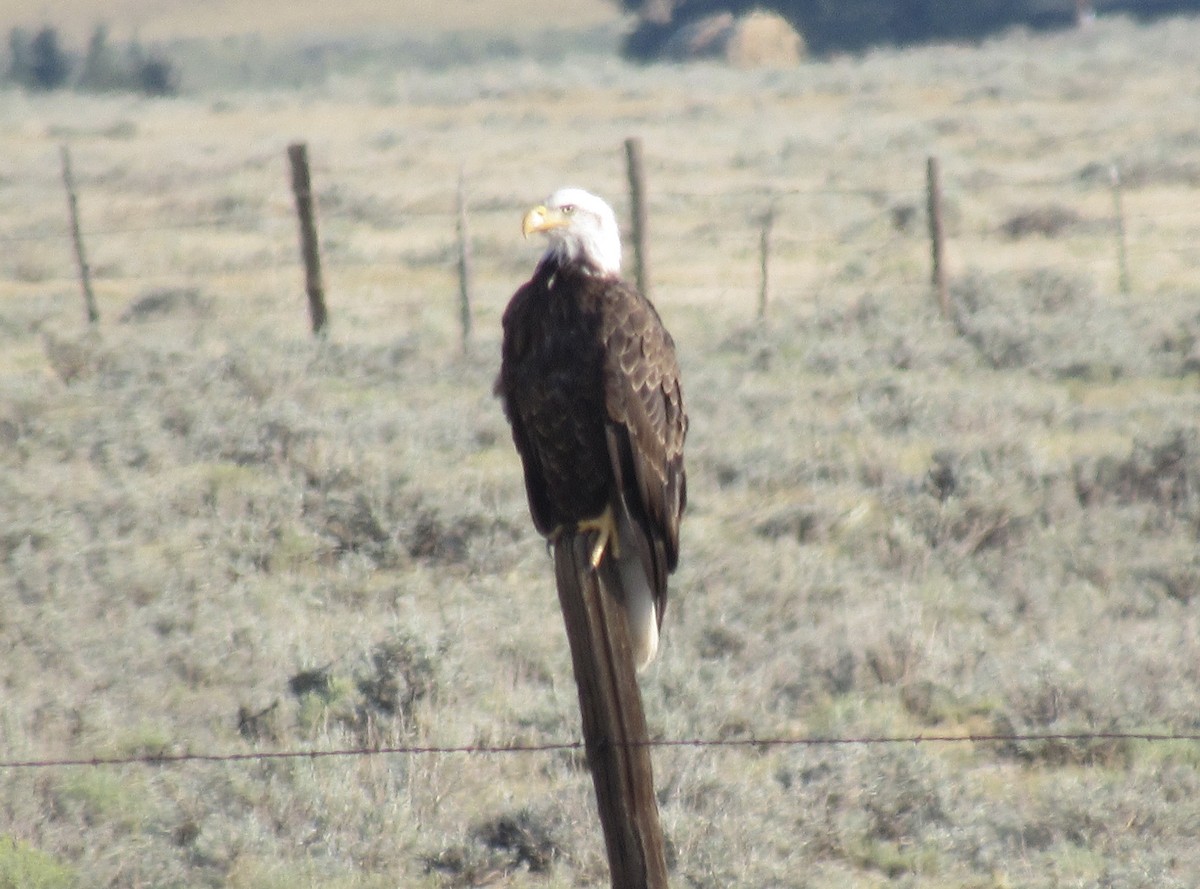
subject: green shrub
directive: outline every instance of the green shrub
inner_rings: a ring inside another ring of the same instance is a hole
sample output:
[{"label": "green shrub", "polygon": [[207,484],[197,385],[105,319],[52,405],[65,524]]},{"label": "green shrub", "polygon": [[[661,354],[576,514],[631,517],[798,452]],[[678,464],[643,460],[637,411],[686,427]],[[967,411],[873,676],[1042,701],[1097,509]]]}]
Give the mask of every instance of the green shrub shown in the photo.
[{"label": "green shrub", "polygon": [[59,863],[51,856],[25,843],[7,835],[0,835],[0,889],[53,889],[71,886],[75,876],[69,868]]}]

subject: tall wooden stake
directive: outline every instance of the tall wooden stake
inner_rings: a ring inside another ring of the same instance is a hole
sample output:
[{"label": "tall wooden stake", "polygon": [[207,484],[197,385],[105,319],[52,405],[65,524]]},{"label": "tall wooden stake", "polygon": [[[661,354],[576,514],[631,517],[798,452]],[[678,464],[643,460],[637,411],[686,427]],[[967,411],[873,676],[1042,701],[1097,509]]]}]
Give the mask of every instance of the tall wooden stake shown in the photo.
[{"label": "tall wooden stake", "polygon": [[664,847],[655,794],[647,728],[633,661],[632,646],[624,607],[613,592],[617,587],[613,560],[606,558],[597,571],[591,569],[590,556],[593,534],[564,533],[554,546],[556,578],[577,683],[585,745],[603,830],[613,889],[667,889],[667,877]]},{"label": "tall wooden stake", "polygon": [[625,139],[625,145],[632,220],[632,236],[635,259],[635,278],[638,290],[649,299],[648,263],[646,243],[647,233],[647,218],[645,198],[645,181],[642,151],[642,141],[638,136]]},{"label": "tall wooden stake", "polygon": [[460,295],[461,346],[464,355],[469,354],[472,323],[471,299],[472,281],[472,271],[466,191],[465,168],[461,168],[458,181],[457,197],[459,254],[458,264]]},{"label": "tall wooden stake", "polygon": [[1118,167],[1115,163],[1110,166],[1110,179],[1112,190],[1114,209],[1114,225],[1117,242],[1118,260],[1118,283],[1120,292],[1124,295],[1128,295],[1131,289],[1127,257],[1127,243],[1120,172]]},{"label": "tall wooden stake", "polygon": [[769,294],[769,267],[771,238],[776,212],[774,205],[771,205],[763,216],[760,238],[760,288],[758,308],[758,318],[763,320],[766,316]]},{"label": "tall wooden stake", "polygon": [[952,313],[946,281],[944,257],[944,234],[940,177],[940,165],[937,157],[929,156],[927,163],[927,210],[931,247],[931,281],[943,318],[952,319]]},{"label": "tall wooden stake", "polygon": [[305,268],[305,278],[313,334],[320,335],[325,333],[328,317],[322,278],[310,174],[306,143],[295,143],[288,146],[288,154],[291,170],[291,181],[298,216],[301,252]]},{"label": "tall wooden stake", "polygon": [[79,220],[77,195],[72,171],[68,146],[63,144],[60,148],[62,175],[68,199],[69,216],[76,260],[85,304],[86,317],[89,324],[98,323],[99,315],[90,278],[90,271],[86,256]]}]

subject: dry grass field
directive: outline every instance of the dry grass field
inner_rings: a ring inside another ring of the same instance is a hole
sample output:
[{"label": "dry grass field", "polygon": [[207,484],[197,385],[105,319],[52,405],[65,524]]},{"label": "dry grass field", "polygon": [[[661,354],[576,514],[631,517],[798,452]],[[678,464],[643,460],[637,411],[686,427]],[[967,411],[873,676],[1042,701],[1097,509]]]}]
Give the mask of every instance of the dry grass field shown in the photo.
[{"label": "dry grass field", "polygon": [[[499,313],[539,251],[517,235],[522,210],[564,182],[607,194],[625,214],[622,139],[644,138],[650,192],[654,297],[679,344],[690,411],[690,506],[660,660],[642,678],[651,732],[662,738],[841,737],[1128,731],[1196,734],[1200,724],[1200,109],[1193,76],[1200,21],[1165,21],[1145,29],[1117,19],[1087,32],[832,58],[787,71],[630,67],[613,58],[607,25],[536,51],[438,37],[449,58],[388,53],[383,39],[310,75],[311,56],[262,44],[283,67],[276,85],[244,44],[191,42],[178,99],[0,92],[0,760],[569,741],[579,735],[575,691],[547,553],[529,525],[516,455],[490,387],[498,362]],[[1200,884],[1200,743],[1095,739],[1074,741],[656,749],[654,763],[674,885],[694,889],[1193,887]],[[603,887],[608,881],[589,778],[577,754],[443,754],[6,769],[0,777],[0,887]],[[313,159],[332,323],[326,342],[308,336],[284,148],[306,138]],[[928,291],[922,178],[929,153],[942,158],[955,325],[942,320]],[[102,321],[86,331],[65,226],[58,149],[70,144]],[[470,183],[476,273],[473,348],[460,354],[453,207],[460,167]],[[770,312],[757,322],[758,217],[777,202]],[[1131,287],[1119,289],[1108,166],[1123,171]]]},{"label": "dry grass field", "polygon": [[138,34],[141,39],[163,41],[191,38],[218,39],[255,33],[274,40],[323,35],[360,35],[374,31],[434,33],[477,31],[505,33],[526,29],[532,22],[543,28],[578,28],[613,22],[621,16],[616,4],[601,0],[558,0],[551,4],[528,0],[459,0],[449,3],[438,0],[406,0],[402,3],[380,3],[373,0],[343,0],[335,6],[306,0],[209,0],[198,4],[180,0],[28,0],[7,0],[0,16],[0,25],[3,29],[51,24],[75,40],[86,38],[96,23],[104,22],[118,35]]}]

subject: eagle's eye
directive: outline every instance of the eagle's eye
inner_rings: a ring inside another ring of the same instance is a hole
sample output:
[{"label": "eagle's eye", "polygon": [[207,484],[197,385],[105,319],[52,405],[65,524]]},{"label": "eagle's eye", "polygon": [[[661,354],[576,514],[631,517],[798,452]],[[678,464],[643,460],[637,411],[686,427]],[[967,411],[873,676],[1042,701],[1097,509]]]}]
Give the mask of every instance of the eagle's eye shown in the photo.
[{"label": "eagle's eye", "polygon": [[561,209],[563,214],[569,216],[575,213],[576,209],[576,206],[572,204],[566,204]]}]

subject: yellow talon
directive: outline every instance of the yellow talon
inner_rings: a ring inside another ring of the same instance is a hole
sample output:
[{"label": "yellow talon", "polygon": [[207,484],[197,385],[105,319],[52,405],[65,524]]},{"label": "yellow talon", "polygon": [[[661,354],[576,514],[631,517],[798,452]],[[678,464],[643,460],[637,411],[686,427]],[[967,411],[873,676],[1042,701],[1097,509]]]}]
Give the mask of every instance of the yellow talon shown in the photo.
[{"label": "yellow talon", "polygon": [[598,536],[593,546],[590,559],[593,570],[597,570],[606,550],[610,550],[613,558],[619,558],[619,543],[616,523],[611,506],[607,506],[601,515],[595,518],[580,521],[577,526],[578,532],[595,531]]}]

